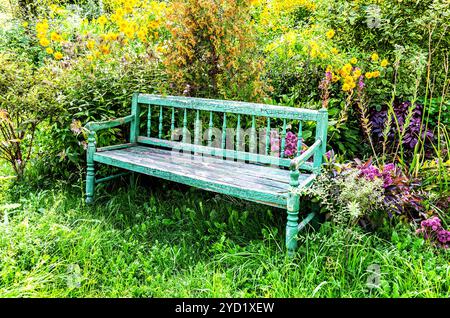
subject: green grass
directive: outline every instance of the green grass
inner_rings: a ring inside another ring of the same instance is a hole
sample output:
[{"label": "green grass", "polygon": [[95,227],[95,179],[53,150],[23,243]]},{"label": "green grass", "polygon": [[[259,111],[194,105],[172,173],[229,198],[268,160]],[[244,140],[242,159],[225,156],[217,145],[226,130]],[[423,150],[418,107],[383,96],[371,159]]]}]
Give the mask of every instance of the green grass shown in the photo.
[{"label": "green grass", "polygon": [[[450,265],[447,251],[439,251],[411,234],[411,229],[401,226],[391,233],[367,234],[358,230],[340,229],[326,223],[317,231],[311,230],[301,234],[298,255],[292,260],[286,259],[283,244],[284,211],[167,183],[151,178],[144,186],[129,190],[126,182],[99,188],[96,206],[86,207],[81,199],[80,189],[75,186],[55,185],[45,190],[33,190],[25,186],[3,189],[0,204],[17,203],[20,207],[10,207],[6,223],[4,208],[0,213],[0,297],[258,297],[450,297]],[[367,288],[368,267],[373,264],[380,265],[381,277],[379,288]],[[381,237],[392,237],[392,242]]]}]

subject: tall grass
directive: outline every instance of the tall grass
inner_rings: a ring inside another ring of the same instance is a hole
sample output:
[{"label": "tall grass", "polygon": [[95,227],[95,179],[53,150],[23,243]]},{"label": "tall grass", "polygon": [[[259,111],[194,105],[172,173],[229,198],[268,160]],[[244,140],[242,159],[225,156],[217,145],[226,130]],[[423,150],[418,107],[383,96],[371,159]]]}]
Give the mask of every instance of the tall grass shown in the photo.
[{"label": "tall grass", "polygon": [[[310,229],[300,235],[299,249],[294,259],[287,259],[283,246],[284,211],[155,180],[147,179],[146,186],[131,189],[127,186],[100,188],[97,204],[92,207],[84,207],[79,189],[56,186],[49,190],[31,191],[25,186],[6,191],[0,205],[17,202],[21,206],[8,210],[9,222],[0,224],[0,297],[268,297],[450,297],[450,268],[447,251],[438,251],[410,233],[411,229],[402,226],[376,234],[364,233],[357,229],[343,229],[326,223],[317,231]],[[367,285],[373,275],[369,269],[374,266],[379,266],[381,278],[375,286]]]}]

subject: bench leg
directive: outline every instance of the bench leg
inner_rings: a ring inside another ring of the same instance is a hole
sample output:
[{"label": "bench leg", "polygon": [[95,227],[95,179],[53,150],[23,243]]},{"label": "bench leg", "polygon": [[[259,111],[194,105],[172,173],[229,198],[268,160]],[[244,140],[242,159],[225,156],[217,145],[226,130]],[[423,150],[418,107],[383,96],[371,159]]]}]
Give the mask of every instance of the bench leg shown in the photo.
[{"label": "bench leg", "polygon": [[94,199],[95,179],[95,171],[94,164],[92,163],[88,163],[86,181],[86,201],[87,205],[92,203]]},{"label": "bench leg", "polygon": [[[298,219],[300,200],[300,195],[290,190],[287,202],[287,215],[286,238],[286,246],[289,257],[293,256],[297,247]],[[294,188],[298,187],[299,183],[299,170],[294,170],[290,172],[290,186]]]},{"label": "bench leg", "polygon": [[288,198],[287,207],[287,214],[286,237],[286,245],[288,256],[291,257],[293,256],[297,247],[298,222],[299,218],[298,216],[299,212],[300,198],[298,194],[290,193]]},{"label": "bench leg", "polygon": [[87,164],[86,187],[86,201],[87,205],[92,203],[94,198],[95,180],[94,154],[96,150],[95,145],[95,133],[90,133],[88,139],[87,160]]}]

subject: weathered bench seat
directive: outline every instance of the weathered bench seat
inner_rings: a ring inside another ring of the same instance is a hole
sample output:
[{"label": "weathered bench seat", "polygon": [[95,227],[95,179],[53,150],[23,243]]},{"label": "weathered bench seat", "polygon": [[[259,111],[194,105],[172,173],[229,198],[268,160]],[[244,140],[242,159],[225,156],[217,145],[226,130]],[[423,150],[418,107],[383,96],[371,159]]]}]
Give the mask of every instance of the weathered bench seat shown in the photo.
[{"label": "weathered bench seat", "polygon": [[[146,146],[134,146],[120,149],[97,152],[94,156],[94,161],[140,173],[182,183],[187,185],[199,187],[203,189],[230,195],[268,205],[280,207],[286,207],[289,190],[290,171],[278,168],[250,163],[244,163],[237,161],[225,160],[214,157],[183,153],[175,153],[168,149],[159,149]],[[299,187],[310,183],[314,178],[315,174],[299,174]]]},{"label": "weathered bench seat", "polygon": [[[300,196],[297,190],[309,186],[320,172],[323,157],[326,147],[328,116],[326,109],[316,110],[301,109],[261,104],[182,97],[133,94],[131,115],[103,122],[92,122],[85,125],[89,133],[87,155],[86,202],[93,203],[95,184],[123,175],[123,173],[98,179],[95,175],[95,163],[105,164],[123,169],[130,172],[140,173],[271,206],[287,208],[286,243],[289,254],[293,253],[297,245],[296,237],[300,227],[311,219],[311,212],[299,225]],[[130,125],[129,143],[96,148],[96,133],[101,130],[113,128],[125,124]],[[315,126],[315,141],[308,147],[304,146],[303,137],[303,122],[308,122],[310,126]],[[293,153],[292,142],[286,139],[288,130],[295,133],[299,138]],[[220,128],[214,128],[216,122],[220,122]],[[206,121],[206,130],[201,126]],[[190,129],[193,130],[193,143]],[[286,149],[289,142],[291,149]],[[286,157],[287,152],[292,158]],[[257,130],[258,125],[263,127]]]}]

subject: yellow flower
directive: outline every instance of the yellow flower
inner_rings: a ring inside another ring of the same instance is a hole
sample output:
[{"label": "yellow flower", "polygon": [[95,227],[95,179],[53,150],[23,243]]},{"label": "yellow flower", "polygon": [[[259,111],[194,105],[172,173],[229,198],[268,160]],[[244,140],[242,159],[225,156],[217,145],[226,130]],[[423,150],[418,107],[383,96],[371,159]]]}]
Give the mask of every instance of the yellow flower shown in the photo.
[{"label": "yellow flower", "polygon": [[26,21],[22,23],[22,27],[25,28],[27,28],[29,24],[28,25],[28,21],[27,23]]},{"label": "yellow flower", "polygon": [[90,54],[85,57],[90,61],[92,61],[94,57],[92,54]]},{"label": "yellow flower", "polygon": [[107,19],[104,15],[103,15],[99,17],[97,21],[98,21],[98,23],[102,26],[106,24],[108,20]]},{"label": "yellow flower", "polygon": [[344,83],[342,87],[342,90],[345,91],[349,91],[350,89],[350,85],[346,83]]},{"label": "yellow flower", "polygon": [[333,73],[332,76],[332,82],[334,83],[340,80],[340,77],[337,75]]},{"label": "yellow flower", "polygon": [[58,52],[54,53],[54,58],[57,60],[59,60],[63,58],[63,56],[61,52]]},{"label": "yellow flower", "polygon": [[372,61],[376,61],[374,62],[378,61],[379,57],[379,55],[377,53],[373,53],[371,56]]},{"label": "yellow flower", "polygon": [[386,67],[389,63],[387,59],[383,59],[380,64],[382,67]]},{"label": "yellow flower", "polygon": [[330,39],[334,37],[335,33],[336,32],[332,29],[330,29],[330,30],[326,32],[326,35],[328,39]]},{"label": "yellow flower", "polygon": [[367,79],[371,79],[373,76],[373,74],[371,72],[367,72],[366,74],[365,72],[365,76]]},{"label": "yellow flower", "polygon": [[113,41],[117,40],[118,36],[118,34],[114,33],[108,33],[105,38],[108,41]]},{"label": "yellow flower", "polygon": [[41,38],[40,43],[39,41],[40,45],[43,45],[41,46],[46,47],[50,45],[50,41],[46,38]]},{"label": "yellow flower", "polygon": [[376,78],[380,76],[380,72],[377,70],[378,71],[374,71],[372,74],[374,78]]},{"label": "yellow flower", "polygon": [[332,48],[331,51],[332,54],[337,55],[339,53],[338,49],[334,48]]},{"label": "yellow flower", "polygon": [[109,54],[110,53],[110,49],[109,46],[105,45],[102,45],[100,48],[101,52],[105,55]]},{"label": "yellow flower", "polygon": [[323,59],[324,59],[328,58],[328,54],[327,54],[323,52],[320,54],[320,58]]},{"label": "yellow flower", "polygon": [[358,62],[357,58],[353,57],[350,61],[350,63],[354,65],[355,64]]},{"label": "yellow flower", "polygon": [[145,43],[147,40],[146,35],[147,37],[147,31],[144,29],[140,29],[137,33],[138,38],[143,42]]},{"label": "yellow flower", "polygon": [[51,55],[52,54],[54,53],[53,49],[49,47],[47,48],[46,49],[46,53]]},{"label": "yellow flower", "polygon": [[56,41],[57,42],[61,40],[61,36],[56,32],[51,32],[51,33],[50,37],[52,41]]},{"label": "yellow flower", "polygon": [[36,25],[36,29],[37,33],[46,33],[48,29],[48,24],[47,20],[43,20],[42,22],[38,22]]},{"label": "yellow flower", "polygon": [[95,41],[93,40],[89,40],[86,45],[86,47],[90,50],[92,50],[95,46]]},{"label": "yellow flower", "polygon": [[345,65],[344,65],[342,69],[345,73],[349,74],[352,70],[352,68],[353,68],[351,64],[347,64]]},{"label": "yellow flower", "polygon": [[332,70],[332,66],[331,65],[327,65],[326,72],[331,72]]},{"label": "yellow flower", "polygon": [[350,84],[354,82],[352,81],[354,81],[352,76],[346,76],[344,79],[344,83]]},{"label": "yellow flower", "polygon": [[126,31],[124,32],[127,37],[129,38],[133,38],[134,36],[134,31],[132,27],[128,27],[124,30]]},{"label": "yellow flower", "polygon": [[358,70],[355,70],[353,74],[355,76],[353,77],[359,78],[360,77],[362,73],[361,74],[361,70],[357,69]]}]

